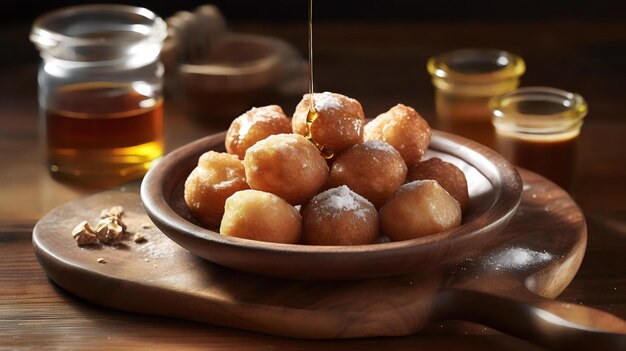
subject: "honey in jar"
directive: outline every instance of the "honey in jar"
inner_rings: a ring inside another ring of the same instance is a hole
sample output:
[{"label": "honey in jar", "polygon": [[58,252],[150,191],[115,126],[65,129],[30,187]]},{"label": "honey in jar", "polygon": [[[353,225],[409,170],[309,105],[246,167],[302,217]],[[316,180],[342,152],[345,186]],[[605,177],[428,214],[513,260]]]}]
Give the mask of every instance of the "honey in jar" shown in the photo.
[{"label": "honey in jar", "polygon": [[493,114],[493,124],[495,128],[497,150],[515,165],[534,171],[553,181],[565,189],[570,189],[576,169],[576,153],[578,136],[587,112],[587,104],[580,95],[548,87],[525,87],[508,94],[493,98],[489,103]]},{"label": "honey in jar", "polygon": [[454,50],[430,58],[427,64],[427,69],[432,77],[432,82],[435,89],[435,106],[437,115],[436,128],[472,139],[493,148],[495,144],[493,127],[491,121],[491,112],[488,105],[489,100],[493,97],[513,91],[519,86],[520,78],[525,71],[525,64],[522,58],[509,52],[495,49],[482,49],[475,48]]},{"label": "honey in jar", "polygon": [[135,178],[144,174],[154,160],[160,158],[163,152],[163,112],[162,99],[144,95],[140,92],[141,85],[136,89],[130,84],[97,83],[82,83],[59,88],[55,93],[54,104],[48,106],[45,112],[47,143],[47,159],[52,172],[61,175],[68,174],[74,177],[88,178],[92,180],[99,178]]},{"label": "honey in jar", "polygon": [[168,30],[165,21],[147,9],[133,6],[106,4],[67,6],[39,16],[34,22],[30,38],[39,50],[42,59],[38,75],[40,118],[43,144],[46,150],[48,168],[53,177],[77,183],[99,186],[112,186],[143,176],[153,162],[162,157],[163,145],[162,79],[164,71],[159,55]]}]

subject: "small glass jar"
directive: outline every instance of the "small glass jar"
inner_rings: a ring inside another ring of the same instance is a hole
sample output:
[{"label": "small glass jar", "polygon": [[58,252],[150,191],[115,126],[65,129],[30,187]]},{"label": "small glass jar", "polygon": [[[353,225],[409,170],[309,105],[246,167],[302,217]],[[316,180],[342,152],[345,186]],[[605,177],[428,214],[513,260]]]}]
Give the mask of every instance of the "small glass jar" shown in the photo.
[{"label": "small glass jar", "polygon": [[435,104],[437,116],[437,128],[472,139],[494,148],[493,128],[491,122],[491,112],[488,106],[488,102],[492,97],[513,91],[520,85],[520,77],[525,73],[525,63],[521,57],[505,51],[494,49],[471,48],[450,51],[430,58],[427,63],[427,69],[432,77],[432,83],[435,89]]},{"label": "small glass jar", "polygon": [[163,108],[162,87],[163,67],[158,57],[167,32],[165,22],[146,8],[121,5],[83,5],[59,9],[43,15],[34,21],[30,38],[40,52],[42,60],[38,74],[40,119],[49,169],[54,177],[81,182],[106,185],[116,184],[143,176],[152,163],[163,155]]},{"label": "small glass jar", "polygon": [[577,139],[588,111],[587,103],[580,95],[558,89],[547,87],[524,87],[510,93],[493,98],[490,102],[496,134],[497,150],[515,165],[534,171],[545,176],[565,189],[571,188],[575,168]]}]

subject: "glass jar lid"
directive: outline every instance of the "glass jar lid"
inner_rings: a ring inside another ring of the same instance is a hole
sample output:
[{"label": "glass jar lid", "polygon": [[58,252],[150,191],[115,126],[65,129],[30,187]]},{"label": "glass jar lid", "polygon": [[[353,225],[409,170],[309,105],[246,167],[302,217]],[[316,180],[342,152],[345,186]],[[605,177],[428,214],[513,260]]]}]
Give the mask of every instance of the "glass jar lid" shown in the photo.
[{"label": "glass jar lid", "polygon": [[524,87],[509,93],[492,98],[488,104],[492,112],[493,122],[496,128],[518,133],[546,135],[565,132],[579,129],[582,124],[583,118],[587,115],[588,107],[584,99],[578,94],[550,87]]},{"label": "glass jar lid", "polygon": [[516,55],[506,51],[495,49],[468,48],[450,51],[430,58],[427,63],[427,69],[433,78],[439,78],[450,82],[469,83],[489,83],[518,78],[525,72],[525,64],[522,58]]},{"label": "glass jar lid", "polygon": [[68,7],[49,12],[36,19],[31,30],[30,39],[37,47],[44,59],[53,59],[75,63],[106,62],[126,59],[133,56],[142,56],[148,59],[159,54],[163,41],[167,34],[166,22],[151,11],[144,8],[124,5],[102,4],[95,5],[83,5]]}]

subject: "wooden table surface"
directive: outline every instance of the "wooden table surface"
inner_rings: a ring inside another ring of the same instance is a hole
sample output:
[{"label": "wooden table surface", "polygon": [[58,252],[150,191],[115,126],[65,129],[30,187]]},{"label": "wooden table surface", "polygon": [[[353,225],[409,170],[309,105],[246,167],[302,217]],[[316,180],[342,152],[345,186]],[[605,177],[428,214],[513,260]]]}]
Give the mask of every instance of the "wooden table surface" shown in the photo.
[{"label": "wooden table surface", "polygon": [[[526,60],[527,71],[522,80],[523,86],[546,85],[580,93],[591,106],[580,137],[579,163],[571,195],[583,210],[588,221],[589,241],[586,255],[579,273],[559,299],[600,309],[626,320],[626,167],[626,97],[623,86],[626,79],[626,22],[568,21],[462,23],[332,22],[315,24],[315,57],[316,91],[336,91],[360,100],[369,118],[400,102],[413,106],[431,122],[435,123],[433,91],[425,66],[428,56],[459,47],[496,47],[517,53]],[[39,146],[36,90],[37,52],[27,40],[29,25],[0,26],[0,38],[5,45],[0,62],[0,197],[0,348],[19,349],[270,349],[417,349],[421,347],[478,350],[528,350],[536,347],[526,342],[484,328],[453,322],[431,326],[421,334],[405,337],[315,341],[282,338],[197,323],[113,311],[84,302],[64,292],[48,280],[32,253],[31,232],[37,220],[59,204],[99,190],[79,187],[53,181],[43,165]],[[178,100],[166,98],[166,142],[168,151],[225,127],[211,122],[200,123],[186,116]],[[246,22],[231,24],[234,31],[271,35],[287,40],[304,53],[306,46],[306,28],[304,24],[290,23],[275,24]],[[294,109],[299,97],[290,97],[281,102],[288,114]]]}]

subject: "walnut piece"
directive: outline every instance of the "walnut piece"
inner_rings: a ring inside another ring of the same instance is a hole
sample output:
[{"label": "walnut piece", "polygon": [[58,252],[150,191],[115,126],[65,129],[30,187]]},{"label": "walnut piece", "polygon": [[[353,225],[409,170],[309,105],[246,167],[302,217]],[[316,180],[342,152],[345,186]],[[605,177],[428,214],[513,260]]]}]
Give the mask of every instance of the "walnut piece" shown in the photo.
[{"label": "walnut piece", "polygon": [[133,238],[134,242],[138,243],[142,243],[147,241],[147,239],[143,233],[141,232],[136,232]]},{"label": "walnut piece", "polygon": [[121,219],[123,212],[123,208],[120,206],[114,206],[112,207],[101,211],[99,220],[94,229],[87,221],[83,221],[72,230],[72,234],[79,246],[85,245],[96,244],[99,242],[106,245],[113,245],[118,243],[122,240],[127,228]]},{"label": "walnut piece", "polygon": [[100,219],[96,226],[96,235],[100,242],[106,245],[110,245],[118,243],[122,239],[126,229],[122,226],[118,220],[114,218],[108,217],[109,218]]},{"label": "walnut piece", "polygon": [[125,224],[121,221],[121,218],[124,212],[123,207],[119,206],[114,206],[110,208],[102,210],[100,214],[100,221],[112,221],[116,223],[118,225],[122,227],[122,231],[125,232],[127,228]]},{"label": "walnut piece", "polygon": [[87,221],[83,221],[75,227],[72,231],[72,235],[75,240],[79,246],[89,245],[97,243],[98,239],[94,230],[91,226]]},{"label": "walnut piece", "polygon": [[107,218],[119,218],[122,216],[123,212],[123,207],[119,206],[114,206],[108,209],[103,209],[100,214],[100,218],[102,219]]}]

